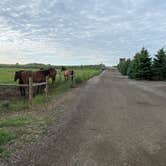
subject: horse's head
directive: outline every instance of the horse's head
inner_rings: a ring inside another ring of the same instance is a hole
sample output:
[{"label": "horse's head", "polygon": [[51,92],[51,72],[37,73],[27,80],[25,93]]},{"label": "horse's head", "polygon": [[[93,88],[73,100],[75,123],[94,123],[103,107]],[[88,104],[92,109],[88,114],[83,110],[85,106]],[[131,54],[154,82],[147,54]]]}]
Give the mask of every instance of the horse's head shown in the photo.
[{"label": "horse's head", "polygon": [[15,72],[14,81],[18,81],[16,80],[21,79],[21,72],[23,71],[17,71]]},{"label": "horse's head", "polygon": [[62,66],[61,71],[61,72],[66,70],[66,67]]},{"label": "horse's head", "polygon": [[49,70],[42,70],[40,71],[44,77],[49,76]]},{"label": "horse's head", "polygon": [[49,77],[52,78],[53,81],[55,81],[55,79],[57,72],[55,68],[51,68],[47,71],[49,71]]}]

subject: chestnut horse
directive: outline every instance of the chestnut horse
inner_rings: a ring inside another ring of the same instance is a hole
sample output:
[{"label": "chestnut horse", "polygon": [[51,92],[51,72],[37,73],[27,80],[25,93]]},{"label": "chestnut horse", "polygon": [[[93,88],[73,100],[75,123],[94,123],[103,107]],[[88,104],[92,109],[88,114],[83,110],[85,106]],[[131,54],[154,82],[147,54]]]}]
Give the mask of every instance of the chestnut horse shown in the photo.
[{"label": "chestnut horse", "polygon": [[45,70],[41,68],[40,71],[49,71],[49,75],[48,73],[49,78],[53,79],[52,80],[52,84],[54,84],[56,79],[57,71],[55,68],[50,68],[47,70]]},{"label": "chestnut horse", "polygon": [[70,77],[72,81],[73,81],[75,73],[74,70],[68,70],[66,67],[62,66],[61,71],[62,72],[63,70],[64,74],[64,78],[66,81],[69,80]]},{"label": "chestnut horse", "polygon": [[[29,78],[32,77],[33,82],[36,83],[46,82],[46,77],[49,76],[47,77],[52,78],[52,83],[54,83],[55,82],[56,74],[57,73],[55,69],[56,68],[51,68],[47,70],[33,71],[23,71],[25,70],[17,71],[15,72],[15,76],[14,80],[17,81],[19,78],[19,84],[29,84]],[[25,96],[25,89],[24,87],[20,87],[21,96]],[[39,91],[39,86],[38,88],[38,93]]]}]

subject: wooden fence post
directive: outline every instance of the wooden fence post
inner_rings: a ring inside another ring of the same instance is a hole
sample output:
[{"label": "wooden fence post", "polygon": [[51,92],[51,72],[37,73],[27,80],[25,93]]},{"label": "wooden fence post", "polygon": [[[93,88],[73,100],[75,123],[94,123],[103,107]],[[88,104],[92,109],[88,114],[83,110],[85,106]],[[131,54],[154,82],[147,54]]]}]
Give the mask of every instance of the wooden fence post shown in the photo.
[{"label": "wooden fence post", "polygon": [[62,73],[63,72],[59,71],[60,82],[62,79]]},{"label": "wooden fence post", "polygon": [[45,92],[47,98],[48,96],[48,83],[49,77],[47,75],[46,79],[46,83]]},{"label": "wooden fence post", "polygon": [[33,82],[32,77],[29,77],[29,102],[31,103],[32,102],[33,94]]}]

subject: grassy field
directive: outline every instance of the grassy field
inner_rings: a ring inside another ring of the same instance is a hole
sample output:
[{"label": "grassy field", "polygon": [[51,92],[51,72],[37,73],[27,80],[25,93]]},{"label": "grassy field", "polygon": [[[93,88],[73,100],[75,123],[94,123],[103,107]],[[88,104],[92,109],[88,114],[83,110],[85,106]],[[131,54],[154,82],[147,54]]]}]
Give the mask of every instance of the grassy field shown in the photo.
[{"label": "grassy field", "polygon": [[[12,84],[16,83],[14,81],[14,77],[15,71],[22,70],[36,70],[38,69],[34,69],[30,68],[32,69],[18,68],[20,69],[16,68],[0,68],[0,84],[7,83],[5,84],[10,83],[14,83]],[[93,76],[99,73],[100,73],[101,69],[97,68],[86,68],[80,69],[76,68],[78,69],[74,69],[76,73],[76,82],[81,82],[88,79]],[[59,72],[61,71],[59,69],[58,72],[56,79],[58,84],[59,83],[63,83],[64,81],[62,77],[63,77],[63,73]]]},{"label": "grassy field", "polygon": [[[56,79],[56,83],[54,88],[49,89],[49,95],[46,99],[45,95],[37,95],[33,100],[33,108],[29,110],[28,100],[23,98],[15,99],[11,101],[9,100],[5,101],[0,101],[0,158],[8,158],[19,146],[19,148],[24,144],[36,140],[46,129],[49,124],[58,120],[62,113],[56,111],[51,114],[47,113],[41,113],[39,107],[47,107],[51,101],[55,101],[57,96],[65,92],[71,88],[71,81],[66,82],[63,77],[63,73],[58,70],[58,74]],[[102,72],[102,68],[87,68],[89,67],[81,68],[78,67],[74,69],[76,74],[73,87],[75,87],[81,83],[82,83],[94,76]],[[15,71],[24,69],[26,68],[10,68],[4,67],[6,68],[0,68],[0,83],[14,83],[14,75]],[[10,147],[14,144],[13,148]],[[35,70],[37,69],[30,69]],[[25,70],[31,70],[27,69]],[[54,116],[51,115],[54,114]]]},{"label": "grassy field", "polygon": [[1,68],[0,66],[0,85],[2,83],[6,84],[4,83],[16,83],[14,81],[14,77],[15,71],[22,70],[35,70],[37,69],[32,69],[18,68],[20,69],[16,68]]}]

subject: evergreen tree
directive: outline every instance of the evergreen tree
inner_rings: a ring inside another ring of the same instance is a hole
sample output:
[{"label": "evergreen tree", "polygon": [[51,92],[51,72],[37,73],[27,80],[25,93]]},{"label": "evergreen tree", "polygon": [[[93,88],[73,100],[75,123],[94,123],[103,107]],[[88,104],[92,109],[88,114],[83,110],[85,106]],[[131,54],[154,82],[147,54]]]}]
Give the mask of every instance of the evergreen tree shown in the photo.
[{"label": "evergreen tree", "polygon": [[129,67],[128,74],[130,78],[135,79],[146,80],[150,80],[152,75],[151,68],[152,63],[151,60],[150,56],[148,52],[145,48],[142,48],[141,52],[136,54]]},{"label": "evergreen tree", "polygon": [[152,72],[153,70],[153,79],[158,80],[166,80],[166,53],[163,48],[159,50],[155,56],[154,60],[153,61]]},{"label": "evergreen tree", "polygon": [[127,59],[127,60],[119,63],[118,67],[119,71],[123,74],[121,75],[127,75],[127,72],[131,61],[129,60],[131,59]]},{"label": "evergreen tree", "polygon": [[139,59],[140,53],[136,53],[136,55],[135,55],[133,60],[132,60],[130,64],[127,72],[129,77],[132,79],[136,79],[138,76],[137,77],[139,63]]},{"label": "evergreen tree", "polygon": [[152,71],[151,69],[152,65],[152,61],[148,52],[145,48],[142,48],[141,52],[140,53],[139,59],[139,63],[136,75],[137,79],[141,79],[141,80],[145,79],[146,80],[150,80],[152,77]]}]

